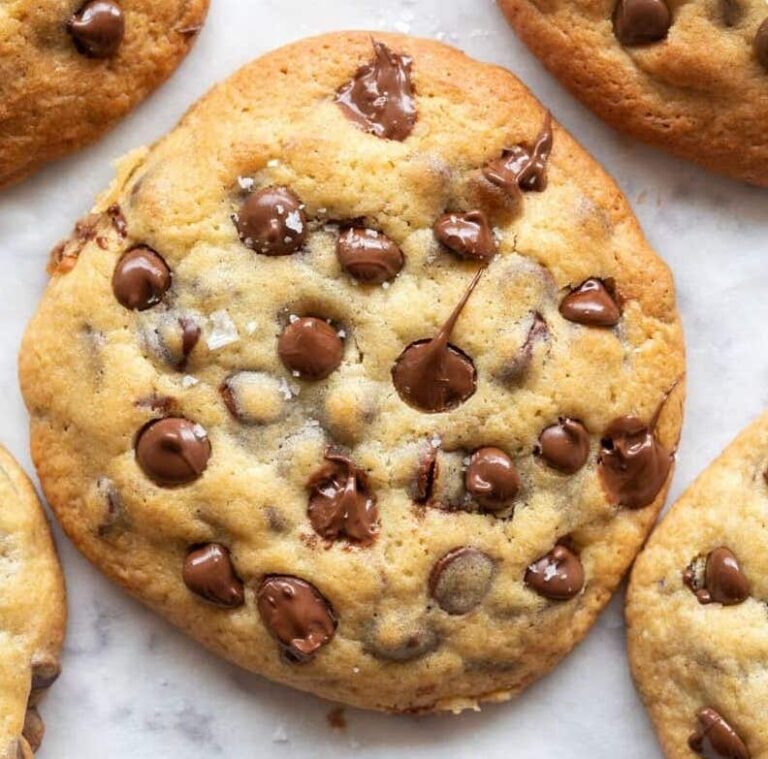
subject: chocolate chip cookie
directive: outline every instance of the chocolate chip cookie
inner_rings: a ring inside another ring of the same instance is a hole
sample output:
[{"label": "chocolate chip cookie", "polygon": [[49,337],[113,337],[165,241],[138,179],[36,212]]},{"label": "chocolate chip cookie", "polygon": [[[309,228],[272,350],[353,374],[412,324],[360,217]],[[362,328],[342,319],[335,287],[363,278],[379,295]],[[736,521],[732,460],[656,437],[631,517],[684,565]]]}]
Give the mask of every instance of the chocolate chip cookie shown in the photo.
[{"label": "chocolate chip cookie", "polygon": [[764,128],[768,115],[768,7],[759,0],[695,0],[683,3],[676,0],[497,0],[516,32],[542,62],[571,92],[614,127],[719,172],[761,186],[768,186],[768,137]]},{"label": "chocolate chip cookie", "polygon": [[209,0],[48,0],[44,3],[22,0],[0,4],[0,187],[17,181],[43,164],[95,140],[169,77],[192,46],[202,26]]},{"label": "chocolate chip cookie", "polygon": [[30,759],[41,744],[45,727],[38,710],[39,702],[60,674],[59,656],[66,620],[65,588],[57,556],[44,513],[31,483],[7,451],[0,446],[0,591],[0,759]]},{"label": "chocolate chip cookie", "polygon": [[666,756],[670,759],[759,759],[768,755],[768,728],[764,719],[768,709],[768,572],[766,568],[766,514],[768,510],[768,413],[748,427],[676,502],[637,560],[628,591],[627,612],[630,657],[635,680],[651,716]]},{"label": "chocolate chip cookie", "polygon": [[384,34],[347,33],[303,41],[259,59],[210,92],[163,142],[122,162],[118,180],[51,258],[52,280],[23,343],[20,375],[31,416],[33,454],[47,495],[73,542],[102,570],[207,646],[252,671],[339,701],[391,711],[458,709],[513,696],[556,663],[588,631],[650,529],[666,492],[682,416],[684,356],[671,274],[649,248],[617,187],[515,78],[438,43]]}]

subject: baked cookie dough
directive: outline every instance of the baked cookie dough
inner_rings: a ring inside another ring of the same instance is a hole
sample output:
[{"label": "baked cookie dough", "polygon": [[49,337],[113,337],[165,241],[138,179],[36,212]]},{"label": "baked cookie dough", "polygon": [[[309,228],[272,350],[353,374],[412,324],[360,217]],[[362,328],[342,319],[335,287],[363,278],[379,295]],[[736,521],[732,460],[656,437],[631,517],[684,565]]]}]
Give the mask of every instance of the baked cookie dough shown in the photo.
[{"label": "baked cookie dough", "polygon": [[52,258],[50,285],[23,341],[20,376],[31,417],[33,455],[47,495],[72,541],[103,571],[217,653],[270,678],[349,704],[394,711],[456,709],[510,697],[548,670],[582,638],[639,549],[663,501],[681,421],[684,357],[671,275],[649,248],[617,187],[514,77],[435,42],[384,34],[344,33],[302,41],[255,61],[209,93],[162,142],[125,158],[115,183]]},{"label": "baked cookie dough", "polygon": [[714,170],[756,185],[768,186],[768,135],[764,127],[768,117],[768,7],[760,0],[513,0],[497,0],[516,32],[542,62],[572,93],[615,128]]},{"label": "baked cookie dough", "polygon": [[768,413],[749,426],[676,502],[637,560],[628,590],[627,613],[630,658],[635,681],[651,716],[666,756],[670,759],[764,759],[768,754],[768,727],[764,718],[768,712],[768,561],[766,554],[768,498]]},{"label": "baked cookie dough", "polygon": [[189,50],[201,28],[209,0],[45,0],[11,0],[0,4],[0,188],[24,177],[45,162],[64,155],[98,138],[169,76]]},{"label": "baked cookie dough", "polygon": [[64,582],[47,521],[32,484],[6,450],[0,446],[0,586],[0,759],[30,759],[43,740],[44,726],[37,705],[60,674],[59,656],[66,622],[66,607]]}]

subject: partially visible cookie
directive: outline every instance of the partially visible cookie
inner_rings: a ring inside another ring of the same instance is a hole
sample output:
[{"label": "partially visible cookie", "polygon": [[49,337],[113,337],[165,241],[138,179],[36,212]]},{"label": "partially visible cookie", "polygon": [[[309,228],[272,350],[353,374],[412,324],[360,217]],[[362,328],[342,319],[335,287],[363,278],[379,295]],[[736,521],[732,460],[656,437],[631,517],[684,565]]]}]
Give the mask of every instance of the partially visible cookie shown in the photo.
[{"label": "partially visible cookie", "polygon": [[668,759],[765,759],[768,755],[768,504],[768,413],[747,428],[677,501],[636,562],[628,592],[627,613],[630,658],[635,679]]},{"label": "partially visible cookie", "polygon": [[0,188],[23,178],[42,163],[64,155],[96,139],[149,94],[171,74],[189,50],[203,24],[209,0],[48,0],[42,3],[31,0],[16,0],[0,3]]},{"label": "partially visible cookie", "polygon": [[66,620],[66,607],[64,582],[47,521],[32,484],[6,450],[0,446],[0,759],[29,759],[42,741],[44,729],[37,707],[42,697],[60,674],[59,656]]},{"label": "partially visible cookie", "polygon": [[553,74],[584,103],[614,127],[719,172],[762,186],[768,186],[768,133],[764,127],[768,119],[768,8],[762,0],[571,0],[497,0],[517,33]]}]

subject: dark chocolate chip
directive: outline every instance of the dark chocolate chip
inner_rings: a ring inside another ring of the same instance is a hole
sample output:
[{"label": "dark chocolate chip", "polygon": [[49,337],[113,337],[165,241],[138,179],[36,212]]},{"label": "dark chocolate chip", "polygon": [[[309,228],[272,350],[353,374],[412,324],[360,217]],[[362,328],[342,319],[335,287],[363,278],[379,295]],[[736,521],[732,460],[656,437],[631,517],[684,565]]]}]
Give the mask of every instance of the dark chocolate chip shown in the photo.
[{"label": "dark chocolate chip", "polygon": [[536,454],[549,466],[566,474],[573,474],[580,470],[586,463],[590,450],[590,441],[588,432],[581,422],[567,417],[558,418],[557,423],[546,428],[541,432],[536,450]]},{"label": "dark chocolate chip", "polygon": [[211,445],[205,431],[201,426],[183,418],[169,417],[151,422],[142,429],[137,439],[135,448],[137,461],[146,475],[159,486],[170,487],[188,484],[199,478],[206,469],[211,453]]},{"label": "dark chocolate chip", "polygon": [[116,55],[123,40],[125,32],[125,21],[123,11],[120,5],[112,0],[89,0],[70,18],[67,24],[67,29],[72,37],[79,52],[89,57],[96,58],[109,58]]},{"label": "dark chocolate chip", "polygon": [[585,577],[583,566],[579,557],[569,549],[562,545],[557,545],[549,553],[537,560],[528,567],[525,576],[525,583],[537,593],[547,599],[562,601],[570,600],[580,593],[584,586]]},{"label": "dark chocolate chip", "polygon": [[661,41],[666,37],[672,24],[672,14],[665,0],[619,0],[616,6],[613,19],[615,35],[623,45],[630,46],[646,44]]},{"label": "dark chocolate chip", "polygon": [[201,336],[201,328],[194,320],[186,317],[180,317],[179,322],[182,332],[181,357],[178,366],[179,370],[185,369],[188,363],[189,358],[192,352],[198,343]]},{"label": "dark chocolate chip", "polygon": [[322,319],[313,317],[303,317],[292,320],[283,331],[278,340],[278,354],[284,366],[296,376],[309,380],[321,380],[326,378],[338,368],[343,358],[344,345],[336,330]]},{"label": "dark chocolate chip", "polygon": [[429,593],[443,610],[452,615],[461,615],[466,614],[478,606],[487,594],[494,574],[494,562],[488,555],[477,549],[469,547],[460,547],[449,552],[436,562],[431,572],[429,580]]},{"label": "dark chocolate chip", "polygon": [[292,191],[285,187],[275,186],[261,189],[247,198],[234,218],[239,235],[245,245],[258,253],[270,256],[290,255],[301,249],[306,238],[307,222],[301,201]]},{"label": "dark chocolate chip", "polygon": [[696,573],[693,565],[684,572],[684,582],[692,589],[701,604],[719,603],[725,606],[737,605],[745,601],[750,596],[750,589],[749,584],[741,569],[736,556],[727,548],[722,546],[711,551],[707,557],[704,571],[703,584],[697,581]]},{"label": "dark chocolate chip", "polygon": [[560,305],[560,313],[567,320],[584,325],[600,327],[611,327],[617,324],[621,316],[621,311],[614,295],[610,284],[596,278],[591,278],[584,282],[565,296]]},{"label": "dark chocolate chip", "polygon": [[482,211],[477,210],[466,213],[449,213],[440,217],[434,226],[434,233],[439,242],[461,258],[482,261],[489,261],[496,253],[498,248],[493,232],[486,216]]},{"label": "dark chocolate chip", "polygon": [[376,230],[354,227],[346,230],[339,237],[336,250],[338,259],[343,269],[356,280],[365,284],[380,284],[393,280],[401,270],[404,264],[404,258],[401,250],[389,237]]},{"label": "dark chocolate chip", "polygon": [[236,574],[229,551],[225,546],[215,543],[210,543],[191,550],[185,560],[182,574],[184,582],[189,590],[214,604],[228,608],[240,607],[244,602],[243,584]]},{"label": "dark chocolate chip", "polygon": [[157,252],[146,246],[140,246],[126,252],[118,262],[113,273],[112,284],[114,294],[119,303],[128,309],[142,311],[158,304],[172,284],[172,273],[164,260]]},{"label": "dark chocolate chip", "polygon": [[690,737],[688,742],[691,749],[706,759],[750,759],[751,755],[746,745],[727,721],[714,708],[704,708],[697,713],[698,724],[696,730]]},{"label": "dark chocolate chip", "polygon": [[484,447],[475,451],[472,455],[465,475],[465,486],[472,499],[484,510],[494,512],[503,510],[509,506],[519,492],[521,480],[513,461],[503,450],[495,447]]}]

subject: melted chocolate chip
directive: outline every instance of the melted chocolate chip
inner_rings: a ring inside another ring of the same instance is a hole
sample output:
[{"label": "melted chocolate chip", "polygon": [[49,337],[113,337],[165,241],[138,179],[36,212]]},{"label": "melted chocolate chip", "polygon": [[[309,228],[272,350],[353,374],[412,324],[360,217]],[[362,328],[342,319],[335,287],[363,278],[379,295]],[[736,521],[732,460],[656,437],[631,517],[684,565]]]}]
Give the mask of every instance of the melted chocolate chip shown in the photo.
[{"label": "melted chocolate chip", "polygon": [[337,624],[335,614],[330,604],[314,586],[302,579],[290,576],[275,575],[264,578],[257,594],[257,604],[262,621],[271,633],[278,641],[287,659],[297,663],[309,661],[321,647],[327,644],[334,636]]},{"label": "melted chocolate chip", "polygon": [[504,150],[501,157],[490,162],[483,169],[484,176],[491,182],[504,190],[510,195],[519,195],[520,191],[530,191],[543,192],[547,186],[547,163],[551,153],[553,144],[552,122],[551,113],[547,112],[544,124],[532,147],[520,144]]},{"label": "melted chocolate chip", "polygon": [[489,260],[497,253],[497,245],[490,225],[485,215],[482,211],[477,210],[466,213],[448,213],[439,218],[434,227],[434,232],[438,241],[460,257],[466,259],[485,261]]},{"label": "melted chocolate chip", "polygon": [[465,485],[468,492],[482,509],[493,512],[503,510],[509,506],[519,491],[521,483],[520,477],[512,459],[501,449],[494,447],[483,447],[474,452],[470,459],[465,478]]},{"label": "melted chocolate chip", "polygon": [[453,550],[446,554],[434,565],[429,578],[429,593],[443,610],[452,615],[462,615],[471,611],[479,605],[487,594],[494,574],[494,562],[486,553],[470,547],[462,547]]},{"label": "melted chocolate chip", "polygon": [[672,15],[669,7],[664,0],[619,0],[615,8],[613,21],[615,35],[622,44],[628,46],[647,44],[663,40],[667,35],[672,23]]},{"label": "melted chocolate chip", "polygon": [[413,490],[413,497],[415,502],[421,504],[425,504],[429,502],[432,496],[437,470],[437,459],[439,448],[429,443],[419,460],[415,483]]},{"label": "melted chocolate chip", "polygon": [[182,316],[179,321],[182,332],[181,359],[178,364],[179,371],[185,369],[188,363],[189,357],[199,341],[201,334],[201,330],[198,324],[193,320]]},{"label": "melted chocolate chip", "polygon": [[67,29],[72,37],[79,52],[87,56],[95,58],[108,58],[116,55],[124,37],[125,29],[125,21],[123,12],[119,4],[111,0],[89,0],[68,20]]},{"label": "melted chocolate chip", "polygon": [[206,469],[211,453],[211,446],[205,431],[202,427],[184,418],[170,417],[148,423],[140,433],[135,446],[137,460],[144,473],[156,484],[165,487],[170,487],[188,484],[199,478]]},{"label": "melted chocolate chip", "polygon": [[654,430],[637,417],[628,416],[616,419],[608,427],[601,442],[601,449],[598,461],[598,472],[604,491],[613,503],[632,509],[642,508],[651,504],[666,483],[672,464],[672,456],[656,438]]},{"label": "melted chocolate chip", "polygon": [[695,569],[690,566],[685,572],[683,578],[685,583],[695,594],[701,604],[718,603],[727,606],[740,604],[748,598],[750,593],[749,583],[744,575],[734,554],[727,547],[718,547],[708,554],[705,567],[703,587],[698,586]]},{"label": "melted chocolate chip", "polygon": [[475,277],[456,308],[434,338],[416,341],[406,348],[397,360],[392,370],[393,383],[402,400],[415,408],[428,413],[437,413],[452,410],[472,396],[476,389],[476,372],[472,359],[448,342],[457,321],[483,272],[482,268]]},{"label": "melted chocolate chip", "polygon": [[344,270],[357,281],[366,284],[379,284],[392,281],[403,268],[404,258],[401,250],[389,237],[375,230],[353,227],[342,233],[337,242],[337,257]]},{"label": "melted chocolate chip", "polygon": [[518,351],[511,359],[504,363],[496,373],[499,379],[504,383],[521,382],[530,369],[534,356],[534,350],[537,345],[546,341],[549,336],[549,327],[540,313],[535,312],[524,342]]},{"label": "melted chocolate chip", "polygon": [[278,342],[278,354],[285,367],[297,376],[309,380],[321,380],[326,378],[338,368],[342,361],[344,348],[342,340],[334,329],[324,320],[313,317],[301,317],[288,324],[280,336]]},{"label": "melted chocolate chip", "polygon": [[768,17],[759,25],[754,41],[754,46],[755,54],[759,63],[764,69],[768,70]]},{"label": "melted chocolate chip", "polygon": [[376,500],[369,487],[366,473],[357,467],[348,457],[328,452],[325,466],[312,476],[308,484],[310,495],[308,514],[313,527],[318,534],[327,539],[333,540],[345,537],[351,541],[370,546],[378,533],[378,511]]},{"label": "melted chocolate chip", "polygon": [[562,601],[570,600],[580,593],[584,586],[585,577],[583,566],[579,557],[569,549],[562,545],[556,545],[550,552],[533,563],[528,568],[525,575],[525,583],[537,593],[545,598]]},{"label": "melted chocolate chip", "polygon": [[140,246],[126,252],[118,262],[113,273],[112,284],[114,294],[119,303],[128,309],[141,311],[146,310],[158,304],[172,284],[172,273],[164,260],[157,252],[146,246]]},{"label": "melted chocolate chip", "polygon": [[570,418],[565,417],[558,419],[557,423],[546,428],[541,432],[536,450],[536,454],[549,466],[566,474],[573,474],[580,470],[586,463],[590,450],[590,441],[588,432],[582,423]]},{"label": "melted chocolate chip", "polygon": [[364,130],[380,138],[402,141],[410,135],[416,122],[416,110],[411,75],[412,58],[395,53],[382,43],[373,41],[375,57],[373,61],[360,67],[351,81],[344,85],[337,93],[336,102],[348,119]]},{"label": "melted chocolate chip", "polygon": [[234,219],[240,238],[246,246],[258,253],[270,256],[280,256],[293,254],[303,246],[306,236],[307,222],[301,201],[292,191],[285,187],[275,186],[262,189],[250,195],[245,201]]},{"label": "melted chocolate chip", "polygon": [[718,712],[711,708],[703,708],[697,715],[698,725],[696,730],[690,737],[688,742],[691,749],[706,759],[750,759],[750,752],[736,732]]},{"label": "melted chocolate chip", "polygon": [[214,542],[194,549],[187,555],[183,569],[183,580],[189,590],[214,604],[228,608],[236,608],[244,603],[243,582],[237,577],[228,548]]},{"label": "melted chocolate chip", "polygon": [[622,314],[613,292],[612,284],[596,278],[590,278],[569,293],[562,301],[559,309],[562,316],[569,321],[589,326],[604,327],[611,327],[617,324]]}]

